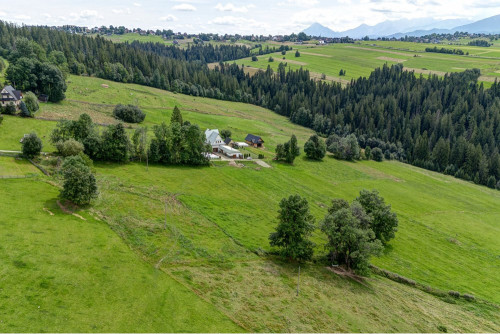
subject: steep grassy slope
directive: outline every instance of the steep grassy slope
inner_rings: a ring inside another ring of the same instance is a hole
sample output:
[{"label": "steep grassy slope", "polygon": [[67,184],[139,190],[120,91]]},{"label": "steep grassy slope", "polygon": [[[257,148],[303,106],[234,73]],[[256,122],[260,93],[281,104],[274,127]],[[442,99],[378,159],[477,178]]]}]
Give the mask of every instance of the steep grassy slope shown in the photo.
[{"label": "steep grassy slope", "polygon": [[[297,193],[306,197],[316,218],[321,220],[331,199],[338,196],[351,200],[363,189],[378,189],[400,216],[400,229],[382,258],[372,260],[374,264],[436,288],[471,293],[490,302],[500,303],[499,287],[500,192],[396,162],[342,162],[328,157],[322,162],[315,162],[299,157],[293,166],[272,162],[270,158],[276,144],[287,140],[292,133],[296,133],[302,146],[312,131],[297,126],[269,111],[253,106],[174,94],[140,86],[119,84],[93,78],[71,77],[66,103],[42,105],[36,117],[55,118],[64,117],[75,118],[85,110],[105,123],[115,122],[109,115],[115,103],[137,103],[147,112],[146,124],[150,126],[169,119],[173,105],[179,105],[186,119],[205,128],[231,128],[235,139],[242,139],[249,131],[262,136],[266,142],[264,152],[273,168],[267,169],[248,161],[239,169],[220,162],[205,168],[149,166],[137,163],[121,165],[101,163],[95,166],[102,194],[90,210],[91,215],[106,222],[126,243],[150,264],[173,276],[249,330],[258,331],[437,331],[439,326],[446,326],[449,331],[499,331],[500,321],[498,308],[481,302],[473,303],[448,298],[441,300],[417,290],[377,277],[367,279],[360,283],[333,274],[320,263],[302,267],[302,291],[299,298],[295,297],[297,267],[264,255],[270,249],[267,238],[274,226],[278,202],[282,197]],[[30,131],[49,129],[55,122],[8,117],[0,127],[0,149],[15,144],[8,139]],[[320,259],[324,237],[317,232],[314,237]]]},{"label": "steep grassy slope", "polygon": [[2,204],[2,212],[0,216],[0,256],[2,263],[0,270],[0,332],[132,332],[241,331],[239,327],[212,306],[171,278],[141,260],[128,247],[104,222],[94,219],[86,211],[80,211],[78,217],[63,212],[56,203],[58,192],[56,188],[40,180],[31,179],[11,180],[0,180],[0,196]]}]

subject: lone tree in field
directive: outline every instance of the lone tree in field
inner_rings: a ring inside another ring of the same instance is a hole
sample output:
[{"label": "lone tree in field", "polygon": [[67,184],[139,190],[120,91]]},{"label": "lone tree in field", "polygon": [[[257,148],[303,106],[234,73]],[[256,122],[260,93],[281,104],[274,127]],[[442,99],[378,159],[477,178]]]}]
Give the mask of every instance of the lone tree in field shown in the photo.
[{"label": "lone tree in field", "polygon": [[40,138],[34,133],[31,133],[27,135],[27,136],[23,138],[22,145],[22,149],[23,155],[29,159],[33,159],[33,158],[38,156],[40,153],[42,149],[42,142]]},{"label": "lone tree in field", "polygon": [[397,214],[391,211],[391,206],[385,204],[385,200],[380,196],[377,190],[370,191],[366,190],[362,190],[356,199],[361,205],[365,211],[371,218],[371,222],[370,227],[376,235],[374,236],[384,244],[395,237],[395,232],[397,231],[398,223]]},{"label": "lone tree in field", "polygon": [[183,120],[181,112],[177,106],[175,106],[171,117],[171,124],[175,122],[180,123],[178,124],[183,125]]},{"label": "lone tree in field", "polygon": [[308,203],[306,199],[302,198],[298,195],[293,195],[288,198],[283,198],[280,203],[280,208],[278,217],[279,222],[275,232],[270,234],[269,238],[271,246],[279,247],[281,256],[296,261],[305,261],[312,258],[314,245],[308,238],[315,229],[314,218],[310,213]]},{"label": "lone tree in field", "polygon": [[97,197],[98,191],[96,180],[89,167],[85,163],[81,156],[71,156],[66,158],[62,166],[62,171],[64,178],[64,184],[61,193],[61,197],[79,205],[84,205],[89,204],[92,199]]},{"label": "lone tree in field", "polygon": [[299,50],[296,50],[295,55],[295,57],[300,57],[300,53]]},{"label": "lone tree in field", "polygon": [[322,160],[326,153],[326,146],[325,142],[316,135],[314,135],[309,138],[309,140],[305,143],[304,147],[304,151],[309,159],[318,160]]}]

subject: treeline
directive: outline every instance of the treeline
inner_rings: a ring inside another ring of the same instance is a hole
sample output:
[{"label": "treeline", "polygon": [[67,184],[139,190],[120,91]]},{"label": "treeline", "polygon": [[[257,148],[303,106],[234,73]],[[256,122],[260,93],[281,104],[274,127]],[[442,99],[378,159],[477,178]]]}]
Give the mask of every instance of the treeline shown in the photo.
[{"label": "treeline", "polygon": [[492,46],[493,44],[485,40],[481,40],[477,39],[479,40],[474,40],[469,42],[467,45],[471,46],[488,47]]},{"label": "treeline", "polygon": [[464,51],[460,49],[453,49],[441,48],[437,48],[437,46],[436,46],[432,48],[429,47],[425,49],[426,52],[441,53],[448,54],[463,55],[468,54],[468,52],[466,53],[462,52]]}]

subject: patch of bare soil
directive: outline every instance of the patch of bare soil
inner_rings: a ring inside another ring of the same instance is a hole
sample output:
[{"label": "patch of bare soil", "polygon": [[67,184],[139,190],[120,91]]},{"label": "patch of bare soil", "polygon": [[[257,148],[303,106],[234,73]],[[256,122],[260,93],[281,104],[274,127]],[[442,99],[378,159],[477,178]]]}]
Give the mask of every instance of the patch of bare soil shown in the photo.
[{"label": "patch of bare soil", "polygon": [[74,216],[82,220],[86,220],[85,218],[78,214],[73,211],[76,211],[78,208],[78,206],[68,201],[64,201],[64,204],[62,203],[58,200],[57,203],[60,208],[64,213],[73,215]]},{"label": "patch of bare soil", "polygon": [[448,72],[429,70],[414,68],[412,68],[404,67],[404,70],[407,71],[412,71],[416,73],[423,74],[431,75],[435,74],[439,76],[443,76]]},{"label": "patch of bare soil", "polygon": [[353,271],[347,270],[342,267],[338,266],[336,267],[332,267],[328,266],[330,267],[326,267],[326,269],[340,276],[344,277],[349,278],[357,282],[366,286],[364,278],[355,274]]},{"label": "patch of bare soil", "polygon": [[48,213],[52,216],[54,216],[54,213],[53,213],[49,210],[47,208],[43,208],[43,212],[44,211]]},{"label": "patch of bare soil", "polygon": [[389,57],[381,56],[382,57],[377,57],[377,59],[381,60],[394,62],[401,63],[407,61],[404,59],[393,58]]},{"label": "patch of bare soil", "polygon": [[240,168],[244,167],[244,164],[238,163],[235,161],[231,160],[228,165],[233,167]]},{"label": "patch of bare soil", "polygon": [[332,56],[330,55],[321,54],[309,52],[301,52],[301,54],[310,55],[324,57],[328,58],[332,58]]}]

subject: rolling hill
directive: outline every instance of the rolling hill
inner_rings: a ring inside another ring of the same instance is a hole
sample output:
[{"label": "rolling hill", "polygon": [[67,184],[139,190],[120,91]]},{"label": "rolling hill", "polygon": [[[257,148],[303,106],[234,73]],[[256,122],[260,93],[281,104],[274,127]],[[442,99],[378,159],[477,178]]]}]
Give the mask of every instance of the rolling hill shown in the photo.
[{"label": "rolling hill", "polygon": [[[115,122],[111,115],[112,107],[119,103],[136,103],[147,113],[145,125],[151,127],[169,119],[174,105],[181,107],[184,118],[205,128],[230,129],[237,140],[249,133],[261,135],[266,140],[265,149],[255,151],[263,154],[272,168],[262,168],[250,161],[237,168],[225,162],[217,162],[208,167],[146,165],[138,162],[124,164],[96,163],[95,168],[101,194],[91,207],[69,211],[57,204],[58,178],[46,178],[24,161],[0,156],[0,201],[8,204],[6,213],[0,217],[0,224],[7,232],[0,235],[0,255],[7,260],[1,271],[6,280],[0,281],[0,331],[146,331],[207,331],[310,332],[345,331],[496,332],[500,330],[498,256],[500,192],[394,161],[378,163],[372,161],[346,162],[327,157],[321,162],[309,161],[301,155],[292,166],[272,161],[275,146],[296,133],[301,146],[313,132],[266,109],[250,105],[183,95],[137,85],[117,83],[95,78],[70,76],[66,102],[43,104],[35,119],[23,119],[7,115],[0,127],[0,149],[19,148],[18,138],[31,131],[44,134],[45,150],[51,150],[48,135],[58,119],[74,119],[84,111],[103,124]],[[297,193],[308,198],[313,216],[320,220],[332,198],[340,197],[351,200],[364,188],[378,189],[398,214],[400,221],[399,231],[383,256],[372,261],[377,266],[419,282],[434,294],[375,275],[357,280],[334,273],[322,262],[324,237],[317,231],[313,238],[317,245],[317,260],[301,268],[301,295],[296,296],[297,266],[274,257],[269,252],[268,234],[273,231],[278,202],[282,197]],[[449,289],[475,295],[475,302],[448,296]],[[437,289],[445,293],[436,295]]]}]

